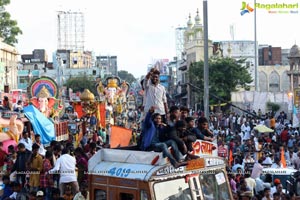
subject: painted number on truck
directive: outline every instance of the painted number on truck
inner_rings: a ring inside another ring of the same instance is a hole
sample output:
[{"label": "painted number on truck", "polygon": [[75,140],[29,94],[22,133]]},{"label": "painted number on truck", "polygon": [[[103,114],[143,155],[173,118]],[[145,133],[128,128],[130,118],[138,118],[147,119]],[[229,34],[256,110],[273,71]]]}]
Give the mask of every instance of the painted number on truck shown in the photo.
[{"label": "painted number on truck", "polygon": [[111,168],[108,172],[109,175],[114,176],[123,177],[127,177],[131,171],[129,168],[120,168],[115,167]]}]

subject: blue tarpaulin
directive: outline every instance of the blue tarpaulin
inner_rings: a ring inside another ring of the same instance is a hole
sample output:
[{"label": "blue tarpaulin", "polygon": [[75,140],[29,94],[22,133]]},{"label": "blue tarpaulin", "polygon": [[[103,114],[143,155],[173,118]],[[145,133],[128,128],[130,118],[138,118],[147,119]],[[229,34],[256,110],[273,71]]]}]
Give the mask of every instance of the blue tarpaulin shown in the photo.
[{"label": "blue tarpaulin", "polygon": [[55,140],[55,130],[53,122],[51,121],[45,116],[36,108],[32,105],[31,105],[24,107],[24,113],[31,123],[35,134],[39,134],[41,136],[41,140],[42,144],[48,144],[53,140]]}]

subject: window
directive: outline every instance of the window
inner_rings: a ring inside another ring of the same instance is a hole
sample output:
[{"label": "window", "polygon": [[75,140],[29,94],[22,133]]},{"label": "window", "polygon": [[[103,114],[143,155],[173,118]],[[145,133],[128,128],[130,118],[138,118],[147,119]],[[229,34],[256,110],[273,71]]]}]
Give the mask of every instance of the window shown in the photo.
[{"label": "window", "polygon": [[120,200],[134,200],[134,195],[129,193],[120,193]]},{"label": "window", "polygon": [[30,79],[26,76],[19,76],[19,83],[22,84],[28,83],[28,79]]},{"label": "window", "polygon": [[210,200],[214,199],[219,200],[225,200],[230,199],[230,194],[228,186],[226,181],[225,174],[222,172],[218,172],[220,173],[210,174],[203,174],[199,175],[201,186],[202,191],[204,198],[204,200]]},{"label": "window", "polygon": [[94,195],[95,199],[100,200],[106,200],[106,191],[104,190],[103,190],[98,189],[94,190]]},{"label": "window", "polygon": [[154,191],[156,199],[166,199],[170,200],[185,199],[192,199],[191,195],[191,191],[188,182],[186,182],[184,178],[180,178],[180,179],[171,180],[154,184]]},{"label": "window", "polygon": [[141,190],[140,195],[140,199],[143,200],[148,200],[149,198],[148,194],[145,190]]}]

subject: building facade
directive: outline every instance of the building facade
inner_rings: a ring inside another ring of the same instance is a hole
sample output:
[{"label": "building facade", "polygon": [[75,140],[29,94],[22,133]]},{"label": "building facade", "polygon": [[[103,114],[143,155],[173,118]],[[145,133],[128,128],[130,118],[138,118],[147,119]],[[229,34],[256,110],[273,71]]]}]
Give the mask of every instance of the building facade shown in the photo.
[{"label": "building facade", "polygon": [[260,45],[258,50],[259,64],[260,66],[267,65],[282,65],[282,51],[281,47],[273,47],[270,45]]},{"label": "building facade", "polygon": [[100,69],[92,65],[92,56],[91,52],[86,52],[82,53],[69,50],[59,50],[53,54],[53,62],[48,62],[48,57],[46,51],[42,49],[35,49],[31,54],[27,54],[21,55],[21,61],[18,65],[19,69],[17,73],[17,88],[26,90],[30,84],[32,80],[43,76],[47,76],[55,80],[58,86],[62,86],[68,79],[74,77],[87,76],[96,78],[100,77],[101,73]]},{"label": "building facade", "polygon": [[[204,59],[204,45],[203,28],[203,24],[202,26],[201,21],[198,10],[194,20],[194,24],[191,18],[191,15],[189,15],[189,19],[187,23],[187,27],[184,33],[184,52],[182,52],[182,58],[183,62],[180,63],[177,70],[179,75],[177,77],[180,82],[178,82],[179,87],[177,87],[176,102],[178,104],[190,107],[195,104],[192,91],[190,87],[187,83],[189,83],[188,69],[192,63],[198,62]],[[208,45],[209,57],[213,55],[213,46],[211,41],[208,41]]]},{"label": "building facade", "polygon": [[3,38],[0,38],[0,90],[3,91],[7,92],[11,89],[17,89],[17,81],[18,61],[18,56],[19,54],[16,48],[3,42]]},{"label": "building facade", "polygon": [[228,57],[232,58],[236,60],[242,59],[246,59],[244,65],[247,67],[253,81],[249,86],[254,89],[255,82],[254,84],[255,76],[255,54],[254,49],[255,43],[254,41],[244,40],[235,40],[231,41],[222,41],[218,42],[219,44],[219,50],[222,57]]},{"label": "building facade", "polygon": [[99,68],[101,72],[101,78],[104,78],[106,76],[113,75],[117,76],[118,71],[118,67],[117,56],[112,56],[106,55],[108,56],[96,56],[95,64],[96,68]]}]

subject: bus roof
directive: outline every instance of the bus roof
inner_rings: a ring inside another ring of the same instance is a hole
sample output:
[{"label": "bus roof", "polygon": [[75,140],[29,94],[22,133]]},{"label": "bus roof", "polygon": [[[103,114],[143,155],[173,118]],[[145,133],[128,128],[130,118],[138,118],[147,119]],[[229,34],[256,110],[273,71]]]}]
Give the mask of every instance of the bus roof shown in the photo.
[{"label": "bus roof", "polygon": [[172,174],[182,175],[190,174],[197,170],[206,169],[213,167],[220,166],[224,167],[225,165],[223,158],[213,156],[209,157],[205,157],[189,161],[187,165],[175,169],[169,162],[165,157],[164,159],[162,153],[155,152],[135,151],[131,150],[109,149],[101,149],[89,160],[88,169],[89,174],[104,176],[124,178],[130,179],[143,180],[147,180],[164,178]]}]

